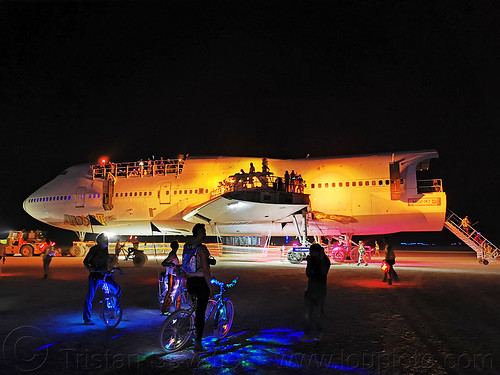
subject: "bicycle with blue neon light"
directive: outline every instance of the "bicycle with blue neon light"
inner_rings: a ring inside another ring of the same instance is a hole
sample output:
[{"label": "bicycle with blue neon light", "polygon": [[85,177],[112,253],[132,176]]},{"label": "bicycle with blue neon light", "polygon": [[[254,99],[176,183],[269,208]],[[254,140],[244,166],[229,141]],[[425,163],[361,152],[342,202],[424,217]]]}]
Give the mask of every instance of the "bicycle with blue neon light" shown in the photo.
[{"label": "bicycle with blue neon light", "polygon": [[118,268],[113,268],[112,270],[104,272],[103,282],[102,287],[104,294],[104,299],[100,301],[101,305],[101,317],[105,325],[109,327],[116,327],[121,320],[123,311],[120,302],[120,298],[116,295],[117,291],[113,287],[107,280],[114,279],[114,273],[118,272],[123,275],[122,269]]},{"label": "bicycle with blue neon light", "polygon": [[[194,320],[196,302],[194,301],[188,308],[178,310],[171,314],[161,325],[159,337],[160,341],[160,345],[165,352],[169,353],[181,350],[186,345],[190,338],[195,333]],[[214,334],[219,339],[225,337],[229,332],[231,328],[234,316],[234,308],[233,304],[229,298],[223,295],[226,290],[234,286],[239,278],[235,278],[229,285],[212,278],[211,283],[220,287],[220,293],[216,294],[213,299],[209,299],[205,315],[205,322],[213,317],[215,325]]]}]

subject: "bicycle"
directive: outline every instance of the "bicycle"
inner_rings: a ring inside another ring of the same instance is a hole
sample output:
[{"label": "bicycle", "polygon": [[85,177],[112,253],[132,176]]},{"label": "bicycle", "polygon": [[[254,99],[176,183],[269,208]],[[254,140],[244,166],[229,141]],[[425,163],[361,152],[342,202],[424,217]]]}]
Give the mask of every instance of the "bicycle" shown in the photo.
[{"label": "bicycle", "polygon": [[116,290],[107,282],[107,278],[114,279],[114,272],[118,272],[123,275],[122,269],[118,268],[114,268],[110,271],[104,272],[103,280],[102,289],[104,293],[104,299],[100,301],[101,305],[101,317],[105,325],[109,327],[116,327],[121,320],[123,311],[120,305],[120,298],[115,294]]},{"label": "bicycle", "polygon": [[166,309],[168,302],[166,299],[170,298],[169,312],[173,312],[188,303],[187,297],[187,293],[184,293],[186,283],[186,279],[180,275],[182,275],[181,266],[169,262],[167,264],[167,268],[171,267],[171,272],[173,279],[172,286],[172,291],[169,290],[169,283],[168,278],[171,276],[165,272],[162,272],[159,279],[159,283],[158,300],[161,313],[167,313]]},{"label": "bicycle", "polygon": [[[194,323],[195,303],[193,303],[186,309],[180,309],[170,315],[162,324],[160,328],[159,337],[160,345],[165,352],[171,353],[182,349],[195,331]],[[220,293],[216,294],[213,299],[209,299],[205,316],[205,322],[213,317],[215,324],[214,334],[219,339],[225,337],[229,332],[231,328],[234,316],[234,308],[233,304],[229,298],[223,296],[224,292],[228,289],[234,286],[239,278],[235,278],[229,285],[212,278],[211,283],[220,286]]]}]

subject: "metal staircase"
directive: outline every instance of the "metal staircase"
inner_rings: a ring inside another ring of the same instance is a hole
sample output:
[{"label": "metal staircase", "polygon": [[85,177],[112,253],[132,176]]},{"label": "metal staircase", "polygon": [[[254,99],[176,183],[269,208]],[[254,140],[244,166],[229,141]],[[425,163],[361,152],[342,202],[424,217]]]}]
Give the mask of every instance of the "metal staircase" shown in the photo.
[{"label": "metal staircase", "polygon": [[479,262],[485,265],[500,256],[500,252],[497,246],[494,245],[479,232],[469,225],[468,228],[468,233],[462,226],[462,218],[455,214],[451,210],[447,209],[447,214],[444,226],[476,252]]}]

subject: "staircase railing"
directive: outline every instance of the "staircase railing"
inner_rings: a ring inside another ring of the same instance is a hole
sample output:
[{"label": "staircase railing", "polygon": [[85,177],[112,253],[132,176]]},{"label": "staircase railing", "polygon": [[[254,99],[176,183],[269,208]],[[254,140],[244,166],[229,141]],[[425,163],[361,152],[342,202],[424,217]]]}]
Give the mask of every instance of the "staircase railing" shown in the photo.
[{"label": "staircase railing", "polygon": [[462,224],[462,218],[457,215],[448,209],[445,223],[445,227],[448,229],[467,245],[476,251],[479,262],[486,265],[493,260],[500,256],[500,249],[496,246],[479,232],[470,225],[468,225],[466,229]]}]

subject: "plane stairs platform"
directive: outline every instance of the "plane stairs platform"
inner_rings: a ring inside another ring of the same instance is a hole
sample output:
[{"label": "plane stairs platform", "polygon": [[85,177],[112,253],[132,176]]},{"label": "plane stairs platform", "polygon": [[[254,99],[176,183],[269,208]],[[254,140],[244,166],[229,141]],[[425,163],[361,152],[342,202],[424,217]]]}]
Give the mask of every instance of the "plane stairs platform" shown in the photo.
[{"label": "plane stairs platform", "polygon": [[497,259],[500,255],[500,251],[497,246],[494,245],[479,232],[469,225],[468,228],[468,233],[462,226],[462,219],[457,215],[448,209],[444,225],[445,227],[476,252],[479,262],[485,265],[492,261]]}]

